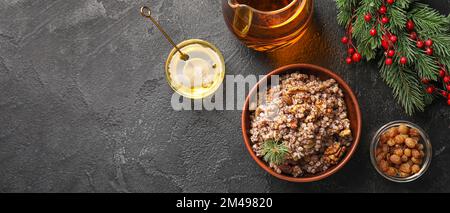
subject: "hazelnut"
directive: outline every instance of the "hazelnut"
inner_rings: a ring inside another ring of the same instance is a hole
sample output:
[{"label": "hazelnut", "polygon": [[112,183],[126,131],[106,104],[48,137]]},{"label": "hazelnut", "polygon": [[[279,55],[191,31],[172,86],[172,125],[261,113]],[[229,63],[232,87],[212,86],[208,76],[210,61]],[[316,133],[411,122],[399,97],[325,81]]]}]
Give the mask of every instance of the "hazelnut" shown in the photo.
[{"label": "hazelnut", "polygon": [[387,171],[386,172],[387,175],[392,176],[396,176],[397,174],[397,169],[393,167],[389,167]]},{"label": "hazelnut", "polygon": [[417,129],[411,128],[409,131],[409,135],[412,136],[420,137],[420,134],[418,130]]},{"label": "hazelnut", "polygon": [[394,154],[400,156],[404,155],[403,154],[403,150],[399,148],[398,148],[394,150]]},{"label": "hazelnut", "polygon": [[410,159],[405,155],[404,155],[401,157],[401,161],[404,163],[408,161]]},{"label": "hazelnut", "polygon": [[406,157],[411,157],[412,153],[411,149],[407,148],[403,151],[403,152]]},{"label": "hazelnut", "polygon": [[404,143],[404,142],[407,137],[408,136],[402,135],[396,135],[394,139],[397,144],[401,144]]},{"label": "hazelnut", "polygon": [[394,139],[389,139],[387,142],[388,145],[390,146],[394,146],[396,143]]},{"label": "hazelnut", "polygon": [[414,166],[414,164],[411,159],[410,160],[409,159],[407,163],[412,166],[413,164]]},{"label": "hazelnut", "polygon": [[419,172],[421,168],[420,167],[419,165],[415,164],[411,167],[411,172],[415,174]]},{"label": "hazelnut", "polygon": [[420,151],[421,157],[425,157],[425,152],[421,150]]},{"label": "hazelnut", "polygon": [[376,156],[376,161],[379,162],[384,159],[384,158],[386,154],[387,153],[381,153]]},{"label": "hazelnut", "polygon": [[419,165],[422,163],[421,159],[419,159],[412,157],[411,159],[412,163],[416,164],[420,164]]},{"label": "hazelnut", "polygon": [[419,140],[420,142],[420,137],[411,136],[411,138],[418,142]]},{"label": "hazelnut", "polygon": [[417,147],[419,150],[423,150],[424,149],[424,145],[420,143],[416,146],[419,146]]},{"label": "hazelnut", "polygon": [[405,139],[405,143],[409,149],[410,147],[411,149],[416,147],[417,143],[417,141],[411,138],[407,138]]},{"label": "hazelnut", "polygon": [[380,141],[382,144],[386,143],[389,138],[389,136],[385,133],[380,136]]},{"label": "hazelnut", "polygon": [[418,150],[414,149],[412,149],[412,156],[417,159],[421,158],[422,156]]},{"label": "hazelnut", "polygon": [[385,172],[388,170],[389,165],[387,161],[383,160],[381,160],[379,166],[382,171]]},{"label": "hazelnut", "polygon": [[407,163],[403,163],[405,164],[401,164],[399,169],[401,172],[408,173],[408,174],[411,173],[411,166]]},{"label": "hazelnut", "polygon": [[408,173],[400,172],[399,171],[399,176],[402,177],[407,177],[410,175]]},{"label": "hazelnut", "polygon": [[375,150],[375,155],[377,155],[381,153],[382,153],[382,149],[379,147],[378,146]]},{"label": "hazelnut", "polygon": [[398,132],[401,134],[408,134],[409,130],[409,128],[404,124],[400,124],[398,128]]},{"label": "hazelnut", "polygon": [[392,163],[399,165],[401,162],[401,158],[397,155],[394,154],[389,157],[391,158],[389,158]]},{"label": "hazelnut", "polygon": [[389,151],[389,146],[386,144],[385,143],[382,147],[382,151],[386,153]]},{"label": "hazelnut", "polygon": [[388,129],[386,133],[389,138],[394,138],[398,133],[398,129],[397,127],[393,127],[389,129],[389,131]]}]

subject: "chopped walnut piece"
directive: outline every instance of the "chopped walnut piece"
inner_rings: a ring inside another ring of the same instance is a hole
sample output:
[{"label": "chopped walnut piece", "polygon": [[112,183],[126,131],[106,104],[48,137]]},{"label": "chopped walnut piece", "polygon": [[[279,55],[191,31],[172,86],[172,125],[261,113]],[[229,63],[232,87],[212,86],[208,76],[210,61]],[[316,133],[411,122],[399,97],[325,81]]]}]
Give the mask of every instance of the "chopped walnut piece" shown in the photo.
[{"label": "chopped walnut piece", "polygon": [[283,164],[285,165],[281,165],[277,167],[284,173],[286,174],[290,174],[294,171],[293,170],[292,166],[291,166],[287,164]]},{"label": "chopped walnut piece", "polygon": [[255,111],[255,114],[258,115],[262,112],[264,111],[259,107],[257,107]]},{"label": "chopped walnut piece", "polygon": [[288,95],[293,95],[300,92],[305,92],[309,90],[306,86],[297,86],[299,87],[294,87],[290,88],[287,92]]},{"label": "chopped walnut piece", "polygon": [[297,119],[293,119],[293,120],[289,122],[290,126],[292,129],[296,129],[298,127],[298,123]]},{"label": "chopped walnut piece", "polygon": [[325,162],[329,163],[329,164],[333,165],[338,163],[345,152],[346,148],[345,146],[341,146],[341,144],[336,142],[325,150],[323,158],[324,158]]},{"label": "chopped walnut piece", "polygon": [[284,102],[288,105],[292,105],[293,103],[292,98],[286,95],[285,95],[281,97]]},{"label": "chopped walnut piece", "polygon": [[292,170],[292,174],[294,177],[298,177],[299,176],[303,173],[302,169],[298,166],[294,166]]},{"label": "chopped walnut piece", "polygon": [[351,135],[351,130],[350,129],[346,129],[342,131],[339,133],[339,136],[343,138]]}]

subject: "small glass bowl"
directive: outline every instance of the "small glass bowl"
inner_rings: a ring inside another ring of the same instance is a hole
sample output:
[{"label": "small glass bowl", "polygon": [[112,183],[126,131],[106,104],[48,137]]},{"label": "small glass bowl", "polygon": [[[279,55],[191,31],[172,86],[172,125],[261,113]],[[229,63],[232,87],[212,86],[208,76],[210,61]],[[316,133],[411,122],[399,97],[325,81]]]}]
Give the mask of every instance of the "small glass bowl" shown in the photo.
[{"label": "small glass bowl", "polygon": [[[417,179],[423,175],[427,170],[430,165],[432,157],[432,148],[431,143],[427,134],[422,128],[415,124],[408,121],[399,120],[397,121],[389,122],[380,128],[372,139],[370,147],[370,156],[372,164],[378,173],[385,178],[391,181],[401,183],[411,182]],[[424,146],[425,157],[423,158],[423,162],[421,168],[419,172],[413,175],[406,177],[393,177],[386,174],[378,168],[376,160],[375,152],[377,147],[380,140],[380,136],[386,131],[392,127],[396,127],[400,125],[400,124],[404,124],[410,128],[414,128],[417,129],[421,136],[421,142]]]}]

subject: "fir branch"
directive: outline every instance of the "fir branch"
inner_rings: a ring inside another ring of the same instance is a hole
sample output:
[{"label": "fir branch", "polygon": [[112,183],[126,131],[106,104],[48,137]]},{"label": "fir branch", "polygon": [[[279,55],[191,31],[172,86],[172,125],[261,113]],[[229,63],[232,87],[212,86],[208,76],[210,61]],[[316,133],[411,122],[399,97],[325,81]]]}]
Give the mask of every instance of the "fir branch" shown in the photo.
[{"label": "fir branch", "polygon": [[[450,57],[450,33],[441,33],[443,34],[430,35],[427,37],[433,41],[433,43],[434,55],[439,58],[446,58]],[[446,63],[449,65],[450,65],[450,64]]]},{"label": "fir branch", "polygon": [[377,29],[378,35],[374,37],[369,34],[370,29],[372,28],[372,24],[368,24],[364,19],[364,14],[375,14],[378,7],[382,4],[380,0],[376,1],[370,0],[362,0],[361,5],[356,12],[356,16],[358,17],[355,21],[353,25],[353,36],[358,40],[357,47],[361,55],[368,61],[376,57],[376,49],[380,47],[380,43],[379,41],[382,35],[382,31],[379,25],[376,25]]},{"label": "fir branch", "polygon": [[415,72],[406,67],[402,67],[396,64],[387,67],[384,63],[384,59],[380,60],[381,67],[380,72],[383,79],[384,79],[388,86],[392,88],[394,97],[398,102],[405,110],[406,114],[411,115],[417,111],[424,111],[425,107],[424,94],[424,90],[415,74]]},{"label": "fir branch", "polygon": [[415,62],[414,60],[415,67],[418,73],[418,76],[422,79],[426,79],[433,80],[433,81],[437,80],[439,76],[438,72],[439,68],[434,57],[428,55],[422,50],[418,50],[415,54]]},{"label": "fir branch", "polygon": [[415,52],[417,47],[416,46],[416,42],[413,40],[409,38],[409,33],[405,32],[403,32],[399,37],[398,48],[399,52],[403,54],[406,58],[407,56],[408,61],[412,63],[416,60],[416,56]]},{"label": "fir branch", "polygon": [[[450,66],[450,15],[446,16],[442,15],[437,11],[422,3],[414,3],[415,0],[396,0],[393,5],[385,4],[385,0],[336,0],[339,9],[338,22],[347,28],[347,37],[356,41],[346,45],[350,48],[356,46],[359,54],[368,60],[375,58],[378,53],[384,53],[384,57],[380,60],[380,72],[382,77],[393,90],[394,97],[405,110],[407,114],[411,115],[417,111],[423,111],[426,105],[431,103],[434,96],[426,93],[422,80],[439,81],[439,69],[444,68],[448,70]],[[416,47],[417,41],[410,38],[410,34],[405,27],[408,20],[412,20],[415,25],[414,30],[418,35],[418,39],[423,41],[429,39],[433,42],[432,46],[427,48],[432,48],[433,53],[428,55],[425,50]],[[387,7],[387,14],[382,14],[378,11],[382,4]],[[390,19],[388,23],[381,23],[381,18],[385,16]],[[378,31],[374,37],[369,33],[373,27]],[[397,35],[397,42],[388,39],[393,35]],[[394,50],[396,54],[387,56],[388,51]],[[406,62],[399,63],[402,57],[407,57]],[[372,19],[365,20],[365,15],[372,15]],[[431,88],[435,82],[425,84]],[[386,62],[387,58],[393,61]],[[444,92],[446,86],[443,82]]]},{"label": "fir branch", "polygon": [[268,140],[263,143],[262,150],[262,152],[263,158],[266,162],[276,164],[274,165],[279,165],[283,163],[285,159],[286,154],[289,152],[287,147],[284,144],[274,140]]},{"label": "fir branch", "polygon": [[429,7],[428,5],[420,3],[414,3],[413,8],[408,15],[409,18],[412,19],[416,26],[416,31],[420,34],[436,34],[445,32],[449,30],[449,24],[450,22],[448,18],[442,15],[436,10]]},{"label": "fir branch", "polygon": [[398,34],[403,31],[404,26],[406,25],[407,17],[407,12],[404,10],[406,9],[395,5],[390,9],[388,11],[388,15],[390,18],[390,22],[388,26],[389,30],[390,28],[391,33]]},{"label": "fir branch", "polygon": [[[425,4],[419,3],[415,3],[412,10],[408,14],[415,24],[415,28],[422,40],[431,39],[433,42],[433,56],[427,56],[423,50],[415,49],[414,54],[414,63],[420,77],[432,80],[438,80],[438,72],[439,68],[436,62],[440,61],[443,64],[448,66],[450,61],[450,23],[448,17],[443,16],[439,12]],[[409,41],[415,43],[415,41]]]},{"label": "fir branch", "polygon": [[450,68],[450,57],[445,57],[447,58],[440,58],[438,61],[439,63],[444,64],[447,68],[448,71]]},{"label": "fir branch", "polygon": [[[394,97],[403,108],[408,115],[412,115],[416,111],[423,111],[426,105],[424,96],[425,96],[424,90],[418,78],[418,73],[414,72],[410,67],[401,65],[395,63],[389,66],[385,65],[385,59],[383,58],[380,62],[380,72],[382,77],[388,86],[392,88]],[[398,38],[397,47],[398,54],[393,57],[393,61],[399,61],[401,56],[407,57],[408,61],[413,62],[417,57],[415,50],[415,46],[409,38],[405,32]],[[431,76],[435,76],[435,72],[429,75]],[[428,60],[431,57],[427,56]]]},{"label": "fir branch", "polygon": [[344,27],[348,25],[352,18],[352,8],[356,7],[359,1],[360,0],[336,0],[336,3],[338,11],[337,19],[339,24]]},{"label": "fir branch", "polygon": [[410,7],[411,3],[415,2],[413,1],[415,0],[396,0],[395,3],[395,5],[399,7],[400,8],[406,9]]}]

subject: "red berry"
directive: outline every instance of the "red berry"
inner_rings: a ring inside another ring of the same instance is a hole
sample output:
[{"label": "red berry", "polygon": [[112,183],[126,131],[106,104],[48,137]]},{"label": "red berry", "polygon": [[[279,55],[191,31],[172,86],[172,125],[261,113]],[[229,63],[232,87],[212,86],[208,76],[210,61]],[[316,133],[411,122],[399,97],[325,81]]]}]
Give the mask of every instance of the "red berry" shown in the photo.
[{"label": "red berry", "polygon": [[450,83],[450,76],[445,76],[443,80],[446,84]]},{"label": "red berry", "polygon": [[397,36],[393,35],[392,35],[388,38],[394,43],[396,43],[398,39],[397,40]]},{"label": "red berry", "polygon": [[384,49],[388,49],[389,47],[389,42],[385,40],[381,40],[383,41],[381,43]]},{"label": "red berry", "polygon": [[400,60],[400,64],[405,65],[407,62],[407,58],[405,57],[401,57]]},{"label": "red berry", "polygon": [[442,78],[446,76],[446,73],[444,69],[441,69],[439,72],[440,77]]},{"label": "red berry", "polygon": [[342,37],[341,41],[343,44],[347,44],[349,42],[349,38],[345,36],[343,37]]},{"label": "red berry", "polygon": [[428,47],[431,47],[433,43],[434,42],[430,39],[429,39],[425,41],[425,45]]},{"label": "red berry", "polygon": [[450,97],[449,100],[448,99],[447,103],[450,107]]},{"label": "red berry", "polygon": [[382,23],[385,24],[389,23],[389,18],[387,17],[383,17],[381,20]]},{"label": "red berry", "polygon": [[370,30],[370,35],[372,36],[376,36],[377,34],[377,30],[373,28]]},{"label": "red berry", "polygon": [[432,55],[433,53],[433,49],[431,48],[426,48],[426,50],[425,51],[427,55]]},{"label": "red berry", "polygon": [[385,60],[385,64],[388,65],[392,65],[393,61],[392,58],[388,58]]},{"label": "red berry", "polygon": [[395,51],[394,50],[390,50],[387,52],[387,56],[392,57],[395,55]]},{"label": "red berry", "polygon": [[349,64],[353,63],[352,62],[352,59],[349,57],[346,58],[346,63]]},{"label": "red berry", "polygon": [[410,31],[414,30],[415,25],[413,21],[412,20],[408,20],[406,24],[406,28]]},{"label": "red berry", "polygon": [[446,99],[448,97],[448,93],[445,91],[441,91],[441,95],[445,97]]},{"label": "red berry", "polygon": [[348,51],[348,55],[353,55],[355,51],[355,49],[353,48],[349,48]]},{"label": "red berry", "polygon": [[426,91],[428,94],[432,94],[434,91],[434,87],[432,86],[428,86],[430,87],[427,87]]},{"label": "red berry", "polygon": [[357,52],[353,54],[352,59],[354,62],[359,62],[362,58],[362,56],[358,53]]},{"label": "red berry", "polygon": [[383,7],[382,5],[379,9],[379,13],[384,14],[386,14],[387,10],[387,7],[383,5]]},{"label": "red berry", "polygon": [[366,22],[370,22],[372,18],[371,14],[369,13],[365,15],[364,18]]},{"label": "red berry", "polygon": [[422,81],[421,82],[424,84],[428,84],[429,83],[429,79],[424,78],[420,80]]},{"label": "red berry", "polygon": [[424,42],[419,40],[418,40],[416,44],[418,48],[423,48],[424,46]]},{"label": "red berry", "polygon": [[[445,86],[447,87],[447,91],[450,91],[450,85]],[[450,95],[449,93],[449,97],[450,99]]]},{"label": "red berry", "polygon": [[412,40],[416,40],[417,38],[417,33],[415,32],[411,32],[410,35],[410,37]]},{"label": "red berry", "polygon": [[387,3],[391,5],[394,4],[395,0],[387,0]]}]

